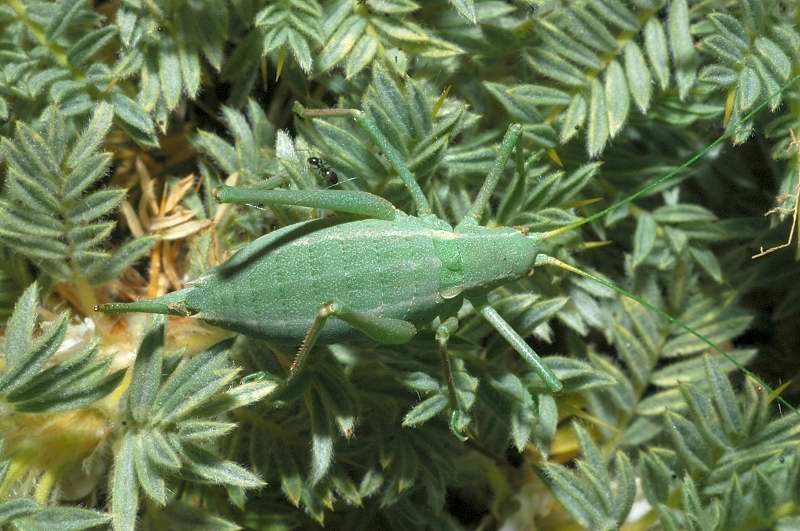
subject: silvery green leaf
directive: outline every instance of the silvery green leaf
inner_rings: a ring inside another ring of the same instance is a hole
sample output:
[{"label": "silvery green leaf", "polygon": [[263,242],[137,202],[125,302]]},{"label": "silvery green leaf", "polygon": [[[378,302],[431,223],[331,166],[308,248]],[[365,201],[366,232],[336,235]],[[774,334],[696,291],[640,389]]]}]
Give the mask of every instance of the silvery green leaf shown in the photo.
[{"label": "silvery green leaf", "polygon": [[154,464],[148,455],[148,448],[149,444],[144,441],[149,437],[146,430],[133,436],[134,467],[139,485],[147,496],[159,506],[164,506],[167,501],[167,493],[165,481],[160,470]]},{"label": "silvery green leaf", "polygon": [[343,59],[353,48],[360,39],[366,28],[366,22],[361,16],[353,15],[345,20],[339,27],[335,33],[330,37],[327,44],[321,51],[317,62],[317,66],[320,71],[324,72],[331,68]]},{"label": "silvery green leaf", "polygon": [[15,366],[19,361],[29,350],[32,344],[32,338],[39,305],[37,283],[34,282],[26,288],[15,304],[13,313],[6,324],[3,346],[4,361],[6,369]]},{"label": "silvery green leaf", "polygon": [[[696,332],[702,335],[715,344],[734,338],[748,328],[752,320],[752,315],[735,315],[729,317],[727,316],[717,321],[693,327]],[[664,347],[664,355],[670,357],[683,356],[695,353],[709,348],[709,344],[690,333],[685,332],[672,338]]]},{"label": "silvery green leaf", "polygon": [[736,395],[726,375],[718,370],[715,363],[711,361],[709,356],[704,357],[706,368],[706,372],[710,385],[717,411],[722,422],[722,425],[726,433],[733,437],[741,436],[742,418]]},{"label": "silvery green leaf", "polygon": [[651,355],[637,337],[628,327],[617,325],[613,328],[614,342],[619,355],[625,363],[627,369],[637,385],[643,386],[647,383],[650,376],[648,368],[651,366]]},{"label": "silvery green leaf", "polygon": [[679,415],[670,411],[665,414],[664,419],[666,430],[672,442],[672,447],[680,459],[687,468],[701,474],[709,474],[711,471],[704,458],[710,458],[711,447],[706,444],[702,439],[691,422]]},{"label": "silvery green leaf", "polygon": [[302,70],[307,73],[311,72],[313,61],[310,48],[304,37],[299,33],[295,31],[288,31],[288,42],[294,56]]},{"label": "silvery green leaf", "polygon": [[[576,19],[580,21],[580,29],[576,28],[575,35],[583,37],[589,45],[603,52],[609,53],[616,52],[617,46],[617,42],[615,37],[604,23],[595,14],[591,12],[584,6],[579,4],[571,10],[571,14],[575,15]],[[585,36],[580,34],[585,32]]]},{"label": "silvery green leaf", "polygon": [[586,101],[580,93],[576,93],[572,98],[565,112],[560,135],[560,139],[561,143],[567,143],[572,137],[576,135],[585,122],[587,108]]},{"label": "silvery green leaf", "polygon": [[84,0],[64,0],[58,8],[58,11],[45,29],[46,38],[51,41],[58,41],[67,28],[72,24],[85,6]]},{"label": "silvery green leaf", "polygon": [[662,206],[653,211],[653,218],[660,223],[670,223],[674,224],[685,223],[706,223],[717,220],[717,216],[712,212],[702,206],[690,204],[682,204]]},{"label": "silvery green leaf", "polygon": [[208,482],[214,484],[237,486],[245,488],[255,488],[263,486],[264,482],[257,476],[234,462],[225,460],[211,452],[193,444],[185,444],[184,448],[187,458],[184,464],[186,470]]},{"label": "silvery green leaf", "polygon": [[342,372],[322,371],[316,375],[317,389],[325,409],[332,413],[342,435],[348,438],[352,436],[355,426],[358,409],[356,390]]},{"label": "silvery green leaf", "polygon": [[777,485],[773,485],[773,483],[761,470],[756,469],[754,473],[753,496],[754,504],[762,518],[768,518],[776,505],[778,498],[778,493],[776,490]]},{"label": "silvery green leaf", "polygon": [[293,505],[298,506],[303,490],[303,480],[301,476],[299,467],[292,449],[288,446],[286,441],[280,441],[274,447],[275,452],[274,457],[275,464],[281,483],[281,489],[286,496]]},{"label": "silvery green leaf", "polygon": [[568,105],[571,100],[570,95],[566,92],[559,89],[543,85],[529,84],[521,84],[512,86],[508,89],[508,93],[517,97],[522,101],[525,101],[532,105],[539,105],[543,106],[552,105]]},{"label": "silvery green leaf", "polygon": [[306,406],[311,422],[311,467],[309,475],[309,480],[312,485],[317,483],[327,475],[334,458],[334,431],[332,426],[330,413],[323,408],[319,393],[313,392],[306,395]]},{"label": "silvery green leaf", "polygon": [[333,474],[331,479],[338,495],[347,503],[352,506],[358,507],[362,507],[362,497],[356,484],[348,477],[343,474]]},{"label": "silvery green leaf", "polygon": [[90,187],[105,175],[111,160],[110,154],[104,153],[100,153],[87,156],[67,175],[64,181],[64,188],[66,192],[64,196],[64,201],[73,201],[77,199]]},{"label": "silvery green leaf", "polygon": [[115,531],[135,531],[139,502],[139,490],[135,467],[135,436],[131,433],[126,433],[115,453],[113,471],[110,488],[112,525]]},{"label": "silvery green leaf", "polygon": [[707,65],[701,69],[698,76],[701,81],[709,82],[722,87],[728,87],[736,83],[738,77],[738,73],[729,67],[713,64],[711,65]]},{"label": "silvery green leaf", "polygon": [[162,432],[156,429],[143,431],[141,441],[142,447],[148,459],[153,466],[169,472],[174,472],[180,469],[181,465],[181,460],[179,455],[169,443]]},{"label": "silvery green leaf", "polygon": [[737,105],[740,111],[747,111],[758,102],[762,92],[762,83],[755,69],[749,66],[745,66],[741,71],[739,77],[739,81],[737,87]]},{"label": "silvery green leaf", "polygon": [[214,161],[225,173],[230,174],[236,171],[238,164],[236,149],[214,133],[199,130],[195,141],[201,150],[211,157]]},{"label": "silvery green leaf", "polygon": [[0,525],[5,525],[13,520],[34,514],[40,509],[37,504],[32,498],[15,498],[0,503]]},{"label": "silvery green leaf", "polygon": [[111,258],[98,264],[87,271],[86,277],[92,285],[100,285],[110,281],[117,277],[135,262],[148,253],[157,240],[157,237],[141,237],[129,241],[117,249],[116,249]]},{"label": "silvery green leaf", "polygon": [[717,12],[709,15],[708,20],[712,23],[719,34],[738,48],[742,54],[747,53],[749,49],[749,37],[746,31],[735,17],[729,14]]},{"label": "silvery green leaf", "polygon": [[155,127],[153,122],[149,115],[143,110],[141,106],[118,90],[113,92],[112,99],[115,115],[122,123],[122,125],[127,126],[138,132],[137,140],[148,143],[147,145],[157,146],[158,144],[155,134]]},{"label": "silvery green leaf", "polygon": [[193,415],[208,417],[217,415],[261,401],[272,394],[280,388],[282,381],[277,378],[268,378],[263,380],[238,385],[212,397],[209,401],[194,410]]},{"label": "silvery green leaf", "polygon": [[544,76],[559,82],[569,87],[583,87],[586,83],[586,79],[580,69],[566,62],[556,54],[540,49],[535,49],[527,58],[532,67],[539,73]]},{"label": "silvery green leaf", "polygon": [[550,448],[555,437],[557,429],[558,419],[558,410],[556,401],[551,395],[541,394],[536,397],[537,409],[536,413],[537,417],[537,421],[533,429],[533,438],[536,446],[546,459],[549,456]]},{"label": "silvery green leaf", "polygon": [[450,0],[450,2],[456,9],[461,15],[474,24],[477,23],[475,6],[473,0]]},{"label": "silvery green leaf", "polygon": [[384,475],[378,468],[369,468],[363,476],[359,486],[359,493],[362,498],[367,498],[374,494],[381,486],[384,482]]},{"label": "silvery green leaf", "polygon": [[645,48],[649,62],[661,89],[665,91],[669,84],[670,71],[669,66],[669,52],[666,35],[663,27],[657,18],[651,18],[645,26],[644,34],[645,36]]},{"label": "silvery green leaf", "polygon": [[546,463],[542,466],[543,478],[550,488],[552,493],[576,521],[586,528],[597,528],[597,525],[605,520],[603,513],[587,497],[588,486],[582,482],[564,466],[553,463]]},{"label": "silvery green leaf", "polygon": [[724,527],[733,527],[739,524],[745,517],[749,508],[748,500],[745,499],[741,484],[737,475],[734,475],[731,481],[728,482],[728,487],[723,496],[721,506],[721,522]]},{"label": "silvery green leaf", "polygon": [[96,107],[91,119],[83,132],[75,143],[66,162],[67,166],[74,168],[80,165],[88,158],[93,155],[103,141],[111,126],[114,115],[114,109],[112,105],[107,102],[100,102]]},{"label": "silvery green leaf", "polygon": [[164,35],[159,42],[159,77],[162,97],[166,105],[167,109],[171,110],[175,108],[180,100],[182,89],[181,70],[177,47],[173,37],[170,35]]},{"label": "silvery green leaf", "polygon": [[67,214],[68,221],[76,224],[85,223],[107,214],[118,206],[126,194],[126,190],[114,189],[107,189],[95,192],[83,198],[81,202],[73,207]]},{"label": "silvery green leaf", "polygon": [[670,50],[676,67],[676,80],[681,100],[685,99],[694,82],[696,73],[696,53],[691,35],[688,4],[686,0],[674,0],[670,3],[668,19]]},{"label": "silvery green leaf", "polygon": [[136,355],[129,390],[128,404],[132,418],[139,423],[145,423],[149,418],[150,412],[161,384],[163,347],[166,333],[166,316],[155,316],[152,324],[146,331]]},{"label": "silvery green leaf", "polygon": [[232,378],[233,374],[221,374],[220,370],[228,366],[227,351],[231,344],[230,339],[216,344],[200,354],[196,354],[183,365],[178,367],[161,387],[155,400],[152,421],[165,422],[171,419],[176,420],[182,415],[191,411],[224,387],[228,381]]},{"label": "silvery green leaf", "polygon": [[[706,380],[705,365],[702,357],[695,357],[679,361],[660,368],[653,372],[650,381],[655,385],[662,387],[670,387],[680,383],[697,382],[702,382]],[[756,354],[755,349],[738,349],[727,352],[738,365],[746,365]],[[719,357],[716,363],[720,371],[727,373],[737,370],[738,366],[732,361],[726,358]]]},{"label": "silvery green leaf", "polygon": [[54,192],[60,171],[59,165],[44,138],[37,132],[21,122],[17,122],[16,126],[15,137],[16,143],[28,163],[33,170],[32,176],[42,182],[43,186],[47,187],[50,191]]},{"label": "silvery green leaf", "polygon": [[696,262],[712,279],[719,283],[723,282],[721,267],[715,255],[707,249],[694,247],[689,247],[689,251],[692,257]]},{"label": "silvery green leaf", "polygon": [[371,64],[379,48],[380,41],[373,36],[364,32],[347,57],[347,61],[345,69],[347,79],[352,78],[370,64]]},{"label": "silvery green leaf", "polygon": [[173,501],[159,511],[159,522],[167,529],[178,531],[236,531],[243,528],[232,522],[212,513],[206,508],[201,508],[178,501]]},{"label": "silvery green leaf", "polygon": [[726,65],[733,68],[740,66],[745,58],[745,57],[735,45],[720,35],[713,34],[702,40],[702,49],[714,54],[718,60],[722,61]]},{"label": "silvery green leaf", "polygon": [[642,488],[647,499],[651,505],[666,502],[669,496],[672,479],[672,472],[669,468],[658,455],[648,452],[641,456],[639,463],[639,469],[641,480]]},{"label": "silvery green leaf", "polygon": [[587,149],[591,157],[597,156],[603,149],[609,137],[608,110],[604,91],[602,86],[597,79],[593,79],[590,84],[591,89],[591,93],[589,105],[587,135]]},{"label": "silvery green leaf", "polygon": [[208,441],[226,435],[236,428],[236,423],[201,420],[189,420],[178,423],[178,434],[181,439],[202,442]]},{"label": "silvery green leaf", "polygon": [[[67,314],[61,314],[50,326],[48,330],[23,354],[18,356],[13,364],[6,366],[5,372],[0,379],[0,393],[7,394],[24,385],[34,378],[42,369],[47,361],[51,358],[63,341],[67,330]],[[32,295],[35,297],[35,287]]]},{"label": "silvery green leaf", "polygon": [[730,444],[719,425],[718,417],[715,413],[712,403],[705,394],[692,385],[681,385],[680,390],[687,405],[693,422],[697,430],[706,443],[723,452],[729,449]]},{"label": "silvery green leaf", "polygon": [[63,507],[53,506],[51,507],[44,507],[32,515],[23,519],[17,524],[18,528],[34,531],[47,531],[55,529],[67,531],[78,531],[94,529],[109,523],[112,517],[108,513],[76,507]]},{"label": "silvery green leaf", "polygon": [[620,451],[615,454],[615,475],[613,500],[613,508],[611,516],[617,524],[623,523],[626,519],[631,511],[634,501],[636,493],[636,478],[633,467],[628,457]]},{"label": "silvery green leaf", "polygon": [[631,41],[626,46],[624,50],[624,60],[625,72],[630,93],[637,106],[642,113],[646,113],[649,107],[652,91],[652,79],[650,71],[647,66],[644,56],[639,46],[635,41]]},{"label": "silvery green leaf", "polygon": [[646,213],[642,213],[637,221],[637,225],[634,237],[634,242],[633,265],[635,267],[644,262],[652,250],[655,243],[657,227],[652,215]]},{"label": "silvery green leaf", "polygon": [[609,137],[614,137],[621,129],[627,119],[630,103],[630,99],[625,74],[620,64],[616,61],[612,61],[608,66],[606,70],[605,85],[605,99],[608,115],[608,121]]},{"label": "silvery green leaf", "polygon": [[70,64],[76,67],[83,67],[99,52],[116,37],[116,27],[109,25],[94,30],[86,34],[67,50],[67,59]]},{"label": "silvery green leaf", "polygon": [[445,410],[448,404],[448,398],[443,394],[436,394],[419,403],[406,413],[402,421],[403,426],[413,427],[424,423]]}]

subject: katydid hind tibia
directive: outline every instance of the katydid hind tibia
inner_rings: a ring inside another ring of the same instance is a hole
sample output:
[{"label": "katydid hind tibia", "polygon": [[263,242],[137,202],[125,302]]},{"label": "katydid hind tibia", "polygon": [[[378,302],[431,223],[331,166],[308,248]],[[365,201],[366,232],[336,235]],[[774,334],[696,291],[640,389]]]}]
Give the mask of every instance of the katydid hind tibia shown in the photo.
[{"label": "katydid hind tibia", "polygon": [[[537,265],[553,265],[593,279],[644,305],[686,330],[732,361],[765,388],[770,389],[713,343],[688,326],[612,284],[540,252],[539,242],[584,224],[617,207],[621,202],[577,223],[542,234],[528,234],[510,227],[487,228],[479,223],[522,132],[517,123],[508,128],[492,168],[466,216],[454,227],[433,214],[425,195],[401,157],[366,112],[342,109],[300,111],[306,115],[351,116],[383,152],[411,195],[417,215],[406,214],[381,197],[364,192],[337,190],[274,190],[222,187],[214,193],[221,203],[252,203],[300,206],[325,209],[362,218],[325,218],[293,224],[256,239],[226,262],[204,273],[185,289],[152,300],[99,305],[98,309],[107,313],[142,312],[192,316],[222,328],[279,343],[301,345],[286,380],[291,381],[302,369],[315,345],[335,343],[365,336],[385,345],[409,342],[421,328],[434,324],[447,385],[453,432],[461,431],[456,415],[461,411],[447,349],[447,339],[457,330],[457,314],[466,299],[536,372],[549,393],[561,391],[562,383],[531,347],[488,302],[489,291],[530,274]],[[630,201],[674,176],[676,171],[657,180],[625,200]],[[684,169],[728,136],[724,135],[677,170]]]}]

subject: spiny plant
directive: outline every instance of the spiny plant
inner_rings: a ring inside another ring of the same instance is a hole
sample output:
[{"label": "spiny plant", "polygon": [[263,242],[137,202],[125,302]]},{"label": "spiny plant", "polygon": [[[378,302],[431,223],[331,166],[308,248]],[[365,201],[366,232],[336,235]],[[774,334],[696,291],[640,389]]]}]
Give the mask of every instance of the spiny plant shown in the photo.
[{"label": "spiny plant", "polygon": [[[796,373],[797,311],[800,294],[797,236],[798,168],[800,9],[790,0],[437,0],[124,1],[113,2],[11,0],[0,5],[0,318],[5,320],[0,397],[0,523],[13,528],[216,529],[465,529],[510,526],[549,529],[791,529],[800,519]],[[391,155],[349,120],[296,110],[359,109],[372,118],[439,218],[455,223],[468,212],[511,122],[522,124],[521,139],[480,221],[548,235],[540,249],[566,268],[537,267],[533,275],[489,293],[489,302],[544,358],[565,388],[553,395],[473,308],[465,307],[449,342],[455,394],[465,411],[466,442],[449,432],[449,394],[432,332],[399,347],[350,342],[321,347],[290,387],[282,385],[297,349],[210,328],[193,318],[108,317],[91,311],[96,303],[152,298],[180,290],[262,234],[328,213],[294,206],[220,205],[212,195],[219,186],[371,192],[404,209],[411,205]],[[332,183],[308,161],[313,156],[338,175]]]}]

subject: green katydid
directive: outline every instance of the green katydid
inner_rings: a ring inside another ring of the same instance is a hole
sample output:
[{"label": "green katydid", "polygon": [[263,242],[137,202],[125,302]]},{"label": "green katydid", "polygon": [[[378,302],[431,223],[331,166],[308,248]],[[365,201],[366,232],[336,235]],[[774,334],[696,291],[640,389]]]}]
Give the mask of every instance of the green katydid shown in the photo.
[{"label": "green katydid", "polygon": [[[96,308],[107,313],[140,312],[191,316],[223,328],[278,343],[300,345],[287,379],[287,384],[301,371],[315,345],[346,341],[364,335],[384,345],[410,342],[420,328],[434,326],[448,391],[452,430],[457,433],[459,404],[447,349],[448,339],[458,328],[457,314],[466,299],[537,373],[550,393],[558,393],[563,385],[538,355],[489,303],[486,295],[495,288],[528,275],[539,265],[554,265],[599,282],[640,303],[699,338],[769,389],[764,383],[709,340],[691,328],[613,284],[539,252],[539,242],[589,222],[634,199],[675,176],[729,136],[724,134],[671,173],[659,178],[627,198],[579,222],[542,234],[529,234],[510,227],[487,228],[479,223],[522,132],[520,124],[508,126],[492,168],[465,217],[454,227],[433,214],[424,193],[396,150],[367,113],[352,109],[298,110],[307,116],[345,116],[354,119],[388,159],[414,201],[415,215],[406,214],[379,196],[360,191],[251,189],[223,186],[214,193],[221,203],[253,203],[313,207],[364,218],[325,218],[293,224],[256,239],[224,263],[206,272],[184,289],[148,301],[103,304]],[[748,120],[767,103],[768,99],[741,120]]]}]

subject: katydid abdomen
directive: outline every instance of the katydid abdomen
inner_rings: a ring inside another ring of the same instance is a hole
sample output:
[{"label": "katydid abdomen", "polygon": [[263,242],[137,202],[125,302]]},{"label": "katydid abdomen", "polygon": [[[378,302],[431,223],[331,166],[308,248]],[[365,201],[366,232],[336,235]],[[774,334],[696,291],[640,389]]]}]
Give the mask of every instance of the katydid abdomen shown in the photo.
[{"label": "katydid abdomen", "polygon": [[[337,301],[355,311],[423,324],[445,311],[452,314],[460,305],[460,300],[449,299],[441,281],[442,261],[436,251],[435,238],[445,236],[442,232],[412,223],[366,220],[335,224],[326,220],[316,220],[280,229],[253,242],[226,263],[210,271],[194,283],[185,300],[186,309],[205,321],[246,334],[278,342],[299,343],[307,333],[319,309],[326,303]],[[319,341],[327,343],[363,336],[344,321],[332,319],[321,332]]]}]

